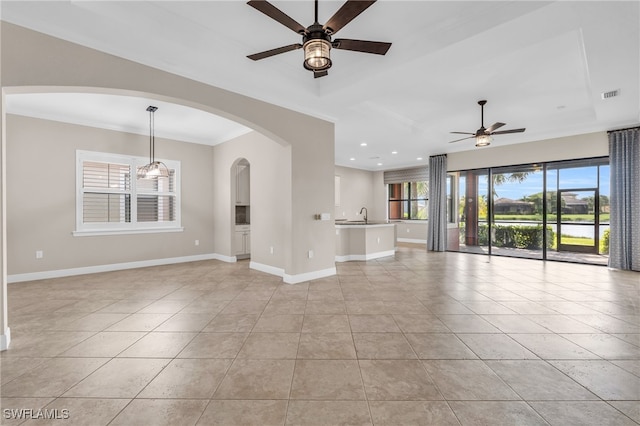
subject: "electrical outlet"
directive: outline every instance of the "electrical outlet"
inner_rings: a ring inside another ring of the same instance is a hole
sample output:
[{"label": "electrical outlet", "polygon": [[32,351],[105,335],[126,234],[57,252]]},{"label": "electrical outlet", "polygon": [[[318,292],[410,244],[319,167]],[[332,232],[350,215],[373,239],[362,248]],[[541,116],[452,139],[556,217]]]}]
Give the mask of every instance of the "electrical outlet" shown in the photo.
[{"label": "electrical outlet", "polygon": [[196,245],[194,246],[199,246],[200,242],[200,241],[196,239],[194,243]]},{"label": "electrical outlet", "polygon": [[379,238],[381,237],[377,237],[377,244],[380,244],[381,239]]},{"label": "electrical outlet", "polygon": [[410,233],[410,229],[406,229],[406,232],[409,233]]},{"label": "electrical outlet", "polygon": [[274,254],[274,247],[272,246],[270,246],[269,250],[270,254]]},{"label": "electrical outlet", "polygon": [[42,259],[43,257],[43,251],[41,250],[37,250],[35,254],[36,259]]},{"label": "electrical outlet", "polygon": [[308,253],[308,257],[309,259],[313,258],[314,254],[313,250],[309,250]]}]

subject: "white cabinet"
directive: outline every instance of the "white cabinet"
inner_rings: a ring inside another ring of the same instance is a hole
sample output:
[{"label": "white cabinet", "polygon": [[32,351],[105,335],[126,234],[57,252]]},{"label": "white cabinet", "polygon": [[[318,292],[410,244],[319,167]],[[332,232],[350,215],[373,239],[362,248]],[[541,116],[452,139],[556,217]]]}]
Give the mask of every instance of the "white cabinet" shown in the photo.
[{"label": "white cabinet", "polygon": [[236,168],[236,205],[250,205],[250,166],[247,164],[238,164]]},{"label": "white cabinet", "polygon": [[237,225],[234,238],[235,250],[235,255],[240,258],[244,258],[249,257],[250,253],[251,246],[250,239],[250,229],[249,225]]}]

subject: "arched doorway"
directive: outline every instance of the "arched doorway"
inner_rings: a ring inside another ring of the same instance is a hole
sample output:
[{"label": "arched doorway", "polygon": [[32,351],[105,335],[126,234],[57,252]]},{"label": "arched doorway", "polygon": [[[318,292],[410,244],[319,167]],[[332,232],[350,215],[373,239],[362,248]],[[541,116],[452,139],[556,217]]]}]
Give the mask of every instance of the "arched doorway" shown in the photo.
[{"label": "arched doorway", "polygon": [[251,258],[251,190],[250,186],[251,178],[251,166],[249,162],[246,158],[240,158],[234,162],[230,170],[231,176],[230,182],[234,188],[230,191],[231,197],[230,203],[234,209],[233,219],[234,235],[233,239],[235,256],[238,260]]}]

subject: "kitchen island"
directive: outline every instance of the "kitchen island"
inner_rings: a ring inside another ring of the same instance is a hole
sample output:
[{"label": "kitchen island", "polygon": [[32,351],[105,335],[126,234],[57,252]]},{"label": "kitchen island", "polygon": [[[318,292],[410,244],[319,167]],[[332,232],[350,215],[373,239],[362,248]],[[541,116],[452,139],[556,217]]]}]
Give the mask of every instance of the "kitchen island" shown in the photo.
[{"label": "kitchen island", "polygon": [[336,262],[355,261],[365,261],[390,256],[394,256],[396,243],[396,228],[395,224],[382,221],[336,221]]}]

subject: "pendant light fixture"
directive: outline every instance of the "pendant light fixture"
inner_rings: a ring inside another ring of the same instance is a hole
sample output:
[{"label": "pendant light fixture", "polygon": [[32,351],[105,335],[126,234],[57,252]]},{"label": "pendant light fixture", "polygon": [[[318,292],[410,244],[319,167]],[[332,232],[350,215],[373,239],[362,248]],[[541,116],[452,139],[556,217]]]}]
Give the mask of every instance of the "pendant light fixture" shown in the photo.
[{"label": "pendant light fixture", "polygon": [[155,160],[155,134],[154,130],[155,124],[155,112],[158,108],[154,106],[148,106],[146,110],[149,112],[149,124],[150,130],[149,143],[150,149],[149,160],[150,158],[149,164],[138,168],[137,173],[137,177],[140,179],[154,179],[160,177],[169,177],[169,171],[166,165],[162,162]]}]

